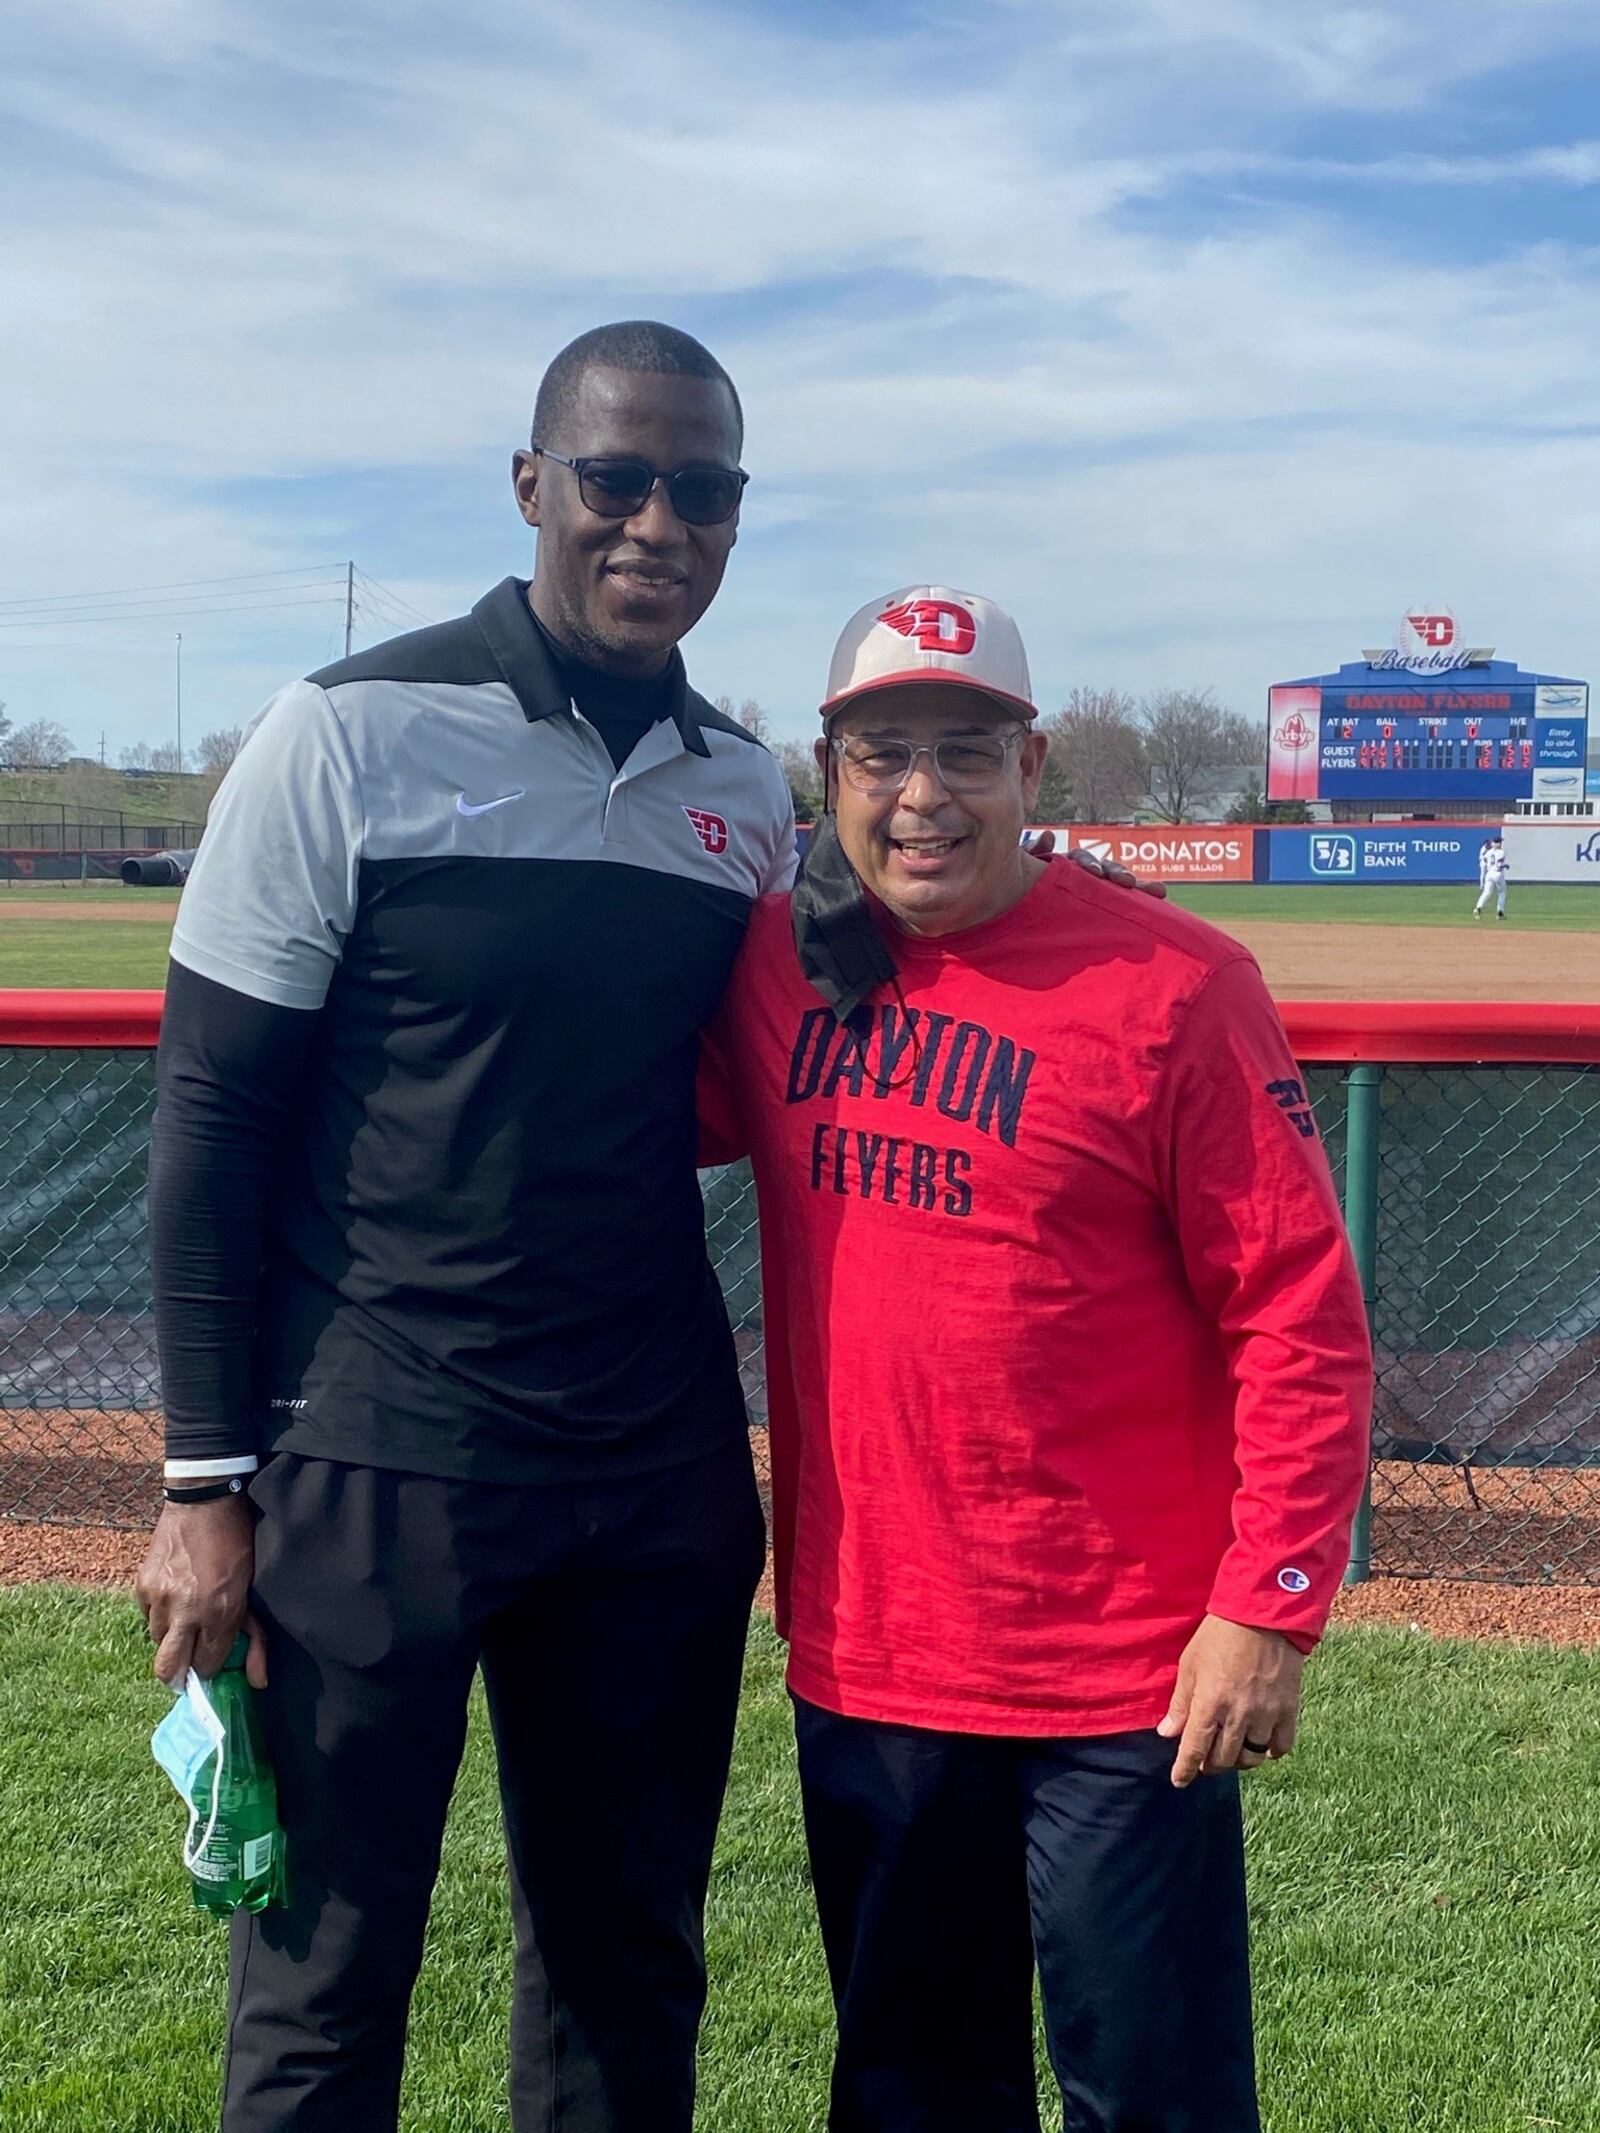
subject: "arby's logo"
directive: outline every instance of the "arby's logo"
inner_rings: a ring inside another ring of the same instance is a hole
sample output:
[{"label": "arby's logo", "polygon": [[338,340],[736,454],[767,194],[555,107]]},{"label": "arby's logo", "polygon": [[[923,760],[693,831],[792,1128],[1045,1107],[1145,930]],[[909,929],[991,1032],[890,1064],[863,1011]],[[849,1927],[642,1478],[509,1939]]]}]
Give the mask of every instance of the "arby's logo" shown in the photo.
[{"label": "arby's logo", "polygon": [[891,606],[877,617],[879,622],[916,643],[922,651],[967,656],[974,650],[977,634],[976,620],[968,609],[955,602],[931,599],[914,599]]},{"label": "arby's logo", "polygon": [[1273,737],[1275,746],[1285,750],[1299,751],[1311,745],[1315,737],[1307,721],[1299,712],[1293,712],[1280,724]]}]

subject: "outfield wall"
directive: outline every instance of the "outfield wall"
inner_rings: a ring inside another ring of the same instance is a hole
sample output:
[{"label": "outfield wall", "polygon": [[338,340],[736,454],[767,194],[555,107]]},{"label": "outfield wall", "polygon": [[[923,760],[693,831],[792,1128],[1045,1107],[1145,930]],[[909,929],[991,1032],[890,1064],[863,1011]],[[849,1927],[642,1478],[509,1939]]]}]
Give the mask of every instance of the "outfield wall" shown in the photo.
[{"label": "outfield wall", "polygon": [[[1221,824],[1193,824],[1173,827],[1075,824],[1056,827],[1057,840],[1114,860],[1141,877],[1168,883],[1247,882],[1339,885],[1352,882],[1477,883],[1481,846],[1502,827],[1498,821],[1472,824],[1419,823],[1267,828]],[[1532,875],[1518,870],[1523,879],[1589,878],[1581,876]],[[1599,859],[1592,874],[1600,882]]]},{"label": "outfield wall", "polygon": [[1451,825],[1434,823],[1257,830],[1258,858],[1266,861],[1253,878],[1278,883],[1310,884],[1364,882],[1476,883],[1479,878],[1479,855],[1486,840],[1500,829],[1498,823]]},{"label": "outfield wall", "polygon": [[1512,881],[1559,883],[1577,882],[1600,886],[1600,817],[1586,821],[1578,817],[1558,822],[1508,823],[1504,833]]},{"label": "outfield wall", "polygon": [[49,882],[120,879],[121,864],[128,857],[148,858],[158,847],[145,845],[110,849],[72,849],[57,851],[28,848],[0,848],[0,882]]},{"label": "outfield wall", "polygon": [[1074,824],[1056,827],[1058,846],[1085,847],[1097,857],[1114,861],[1141,877],[1168,883],[1247,882],[1260,878],[1255,872],[1257,840],[1264,834],[1250,827],[1220,824],[1166,826]]}]

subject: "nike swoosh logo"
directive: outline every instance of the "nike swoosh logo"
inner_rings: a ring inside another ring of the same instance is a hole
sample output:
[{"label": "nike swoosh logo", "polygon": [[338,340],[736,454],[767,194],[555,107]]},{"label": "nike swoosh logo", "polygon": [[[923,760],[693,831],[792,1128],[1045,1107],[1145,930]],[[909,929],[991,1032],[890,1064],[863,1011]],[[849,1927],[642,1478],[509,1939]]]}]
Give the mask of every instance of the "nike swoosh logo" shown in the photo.
[{"label": "nike swoosh logo", "polygon": [[483,814],[524,797],[524,790],[519,790],[481,804],[470,804],[464,793],[457,795],[456,810],[461,816],[470,818]]}]

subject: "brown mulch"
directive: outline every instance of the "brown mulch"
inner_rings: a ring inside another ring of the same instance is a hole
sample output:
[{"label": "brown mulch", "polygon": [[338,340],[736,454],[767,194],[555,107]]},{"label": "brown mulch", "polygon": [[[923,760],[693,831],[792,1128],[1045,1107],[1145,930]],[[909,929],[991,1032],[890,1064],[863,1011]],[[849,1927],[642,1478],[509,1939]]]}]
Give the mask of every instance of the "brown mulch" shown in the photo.
[{"label": "brown mulch", "polygon": [[1412,1629],[1436,1636],[1518,1642],[1541,1642],[1590,1647],[1600,1646],[1600,1586],[1520,1586],[1460,1580],[1382,1577],[1341,1592],[1332,1615],[1335,1625],[1380,1624]]},{"label": "brown mulch", "polygon": [[0,1518],[0,1586],[58,1580],[87,1586],[128,1585],[138,1570],[148,1540],[145,1534],[110,1527],[41,1525]]},{"label": "brown mulch", "polygon": [[[1600,1587],[1520,1587],[1442,1579],[1378,1578],[1340,1594],[1333,1613],[1336,1625],[1379,1623],[1446,1637],[1600,1646]],[[0,1520],[0,1586],[56,1580],[88,1586],[129,1586],[147,1545],[145,1535],[112,1528],[43,1526]],[[757,1607],[770,1614],[773,1602],[770,1564],[757,1595]]]},{"label": "brown mulch", "polygon": [[[1432,1577],[1382,1576],[1341,1592],[1334,1609],[1335,1624],[1379,1623],[1439,1636],[1600,1646],[1600,1585],[1515,1584]],[[100,1525],[46,1525],[0,1516],[0,1586],[50,1580],[97,1586],[129,1584],[146,1548],[145,1533]],[[1402,1491],[1463,1490],[1463,1518],[1491,1518],[1526,1477],[1509,1474],[1476,1476],[1479,1511],[1467,1504],[1460,1477],[1431,1470],[1385,1467],[1378,1468],[1378,1535],[1380,1546],[1391,1539],[1385,1525],[1394,1519],[1393,1546],[1404,1542],[1404,1519],[1439,1519],[1437,1504],[1425,1509],[1420,1494],[1413,1508],[1384,1501],[1386,1481],[1391,1499]],[[765,1432],[751,1438],[764,1500],[769,1483]],[[757,1595],[757,1605],[769,1614],[773,1603],[770,1564]],[[1575,1522],[1585,1526],[1597,1513],[1586,1500]],[[1585,1473],[1576,1479],[1600,1492],[1600,1480]]]},{"label": "brown mulch", "polygon": [[1484,1468],[1380,1460],[1373,1470],[1374,1560],[1405,1582],[1470,1567],[1480,1578],[1525,1588],[1600,1589],[1600,1467],[1508,1466]]}]

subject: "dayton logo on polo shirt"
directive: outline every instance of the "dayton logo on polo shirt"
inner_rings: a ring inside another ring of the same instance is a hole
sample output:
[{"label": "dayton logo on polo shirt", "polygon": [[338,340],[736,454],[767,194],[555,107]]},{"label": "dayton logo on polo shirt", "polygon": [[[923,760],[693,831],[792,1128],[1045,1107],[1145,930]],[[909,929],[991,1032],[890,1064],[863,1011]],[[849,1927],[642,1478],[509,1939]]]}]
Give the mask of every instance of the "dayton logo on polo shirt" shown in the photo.
[{"label": "dayton logo on polo shirt", "polygon": [[683,810],[703,847],[709,854],[719,855],[727,851],[729,841],[729,831],[727,821],[719,815],[697,808],[685,805]]},{"label": "dayton logo on polo shirt", "polygon": [[967,608],[957,603],[930,599],[915,599],[892,606],[878,616],[878,621],[899,634],[914,641],[925,652],[966,656],[972,652],[976,643],[977,631],[975,619]]}]

